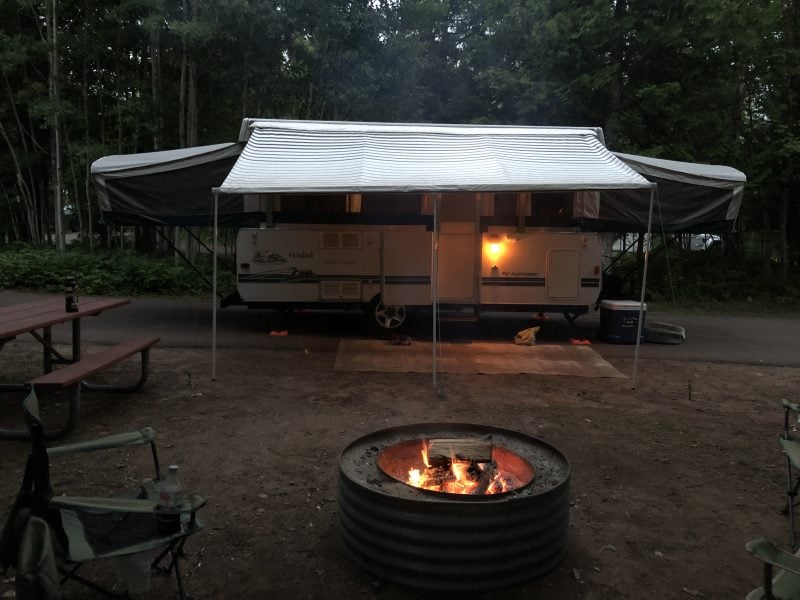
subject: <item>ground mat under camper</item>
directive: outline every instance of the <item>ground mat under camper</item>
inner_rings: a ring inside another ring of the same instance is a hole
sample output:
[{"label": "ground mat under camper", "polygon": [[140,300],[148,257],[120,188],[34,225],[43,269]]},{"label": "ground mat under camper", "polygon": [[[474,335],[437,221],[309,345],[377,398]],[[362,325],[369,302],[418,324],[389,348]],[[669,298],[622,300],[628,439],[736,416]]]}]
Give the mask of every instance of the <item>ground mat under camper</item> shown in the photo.
[{"label": "ground mat under camper", "polygon": [[[529,374],[621,378],[626,377],[590,347],[567,345],[544,345],[522,346],[506,343],[443,343],[438,344],[438,367],[441,372],[459,374]],[[385,340],[364,340],[344,339],[339,343],[334,370],[339,371],[380,372],[432,372],[432,346],[430,342],[414,342],[409,345],[394,345]]]}]

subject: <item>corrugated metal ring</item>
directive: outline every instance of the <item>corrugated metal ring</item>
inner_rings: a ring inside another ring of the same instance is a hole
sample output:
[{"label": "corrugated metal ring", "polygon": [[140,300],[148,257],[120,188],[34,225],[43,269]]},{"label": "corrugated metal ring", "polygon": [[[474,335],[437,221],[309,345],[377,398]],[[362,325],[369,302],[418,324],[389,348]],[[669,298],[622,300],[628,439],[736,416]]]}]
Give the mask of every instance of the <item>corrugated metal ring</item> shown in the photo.
[{"label": "corrugated metal ring", "polygon": [[[358,565],[377,577],[402,585],[429,591],[482,591],[516,585],[542,576],[557,566],[566,553],[567,545],[570,471],[568,462],[561,452],[541,440],[510,430],[472,424],[418,424],[387,429],[362,437],[348,446],[341,454],[339,476],[339,513],[340,533],[347,553]],[[462,496],[425,491],[409,486],[386,475],[377,465],[377,457],[387,448],[406,440],[436,437],[457,437],[470,434],[491,434],[494,443],[520,455],[534,466],[536,473],[532,483],[518,490],[495,496]]]}]

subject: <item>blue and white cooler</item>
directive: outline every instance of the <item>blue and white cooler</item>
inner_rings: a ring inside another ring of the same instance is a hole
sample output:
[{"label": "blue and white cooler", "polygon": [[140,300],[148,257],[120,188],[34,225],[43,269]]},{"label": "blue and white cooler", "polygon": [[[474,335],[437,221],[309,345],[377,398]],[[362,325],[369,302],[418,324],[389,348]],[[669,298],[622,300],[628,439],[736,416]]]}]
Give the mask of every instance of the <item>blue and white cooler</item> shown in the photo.
[{"label": "blue and white cooler", "polygon": [[[600,304],[600,326],[598,332],[598,338],[608,343],[621,344],[635,344],[638,326],[640,303],[635,301],[623,300],[602,300]],[[642,312],[642,338],[646,321],[646,303]]]}]

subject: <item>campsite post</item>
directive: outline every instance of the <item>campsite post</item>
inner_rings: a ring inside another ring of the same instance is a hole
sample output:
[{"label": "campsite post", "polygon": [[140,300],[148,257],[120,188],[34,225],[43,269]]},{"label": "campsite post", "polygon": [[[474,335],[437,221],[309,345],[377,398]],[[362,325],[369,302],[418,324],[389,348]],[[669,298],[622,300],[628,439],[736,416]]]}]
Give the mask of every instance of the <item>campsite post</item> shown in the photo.
[{"label": "campsite post", "polygon": [[216,345],[217,323],[217,251],[218,229],[218,188],[213,190],[214,199],[213,216],[213,256],[212,279],[212,358],[211,379],[215,382],[216,364]]},{"label": "campsite post", "polygon": [[437,283],[438,279],[438,207],[440,194],[432,194],[433,204],[432,261],[431,277],[432,323],[432,384],[435,390],[437,384],[437,333],[438,311],[438,287]]},{"label": "campsite post", "polygon": [[643,310],[645,301],[646,283],[650,250],[652,226],[653,207],[656,190],[656,184],[651,182],[647,232],[644,258],[644,262],[640,300],[637,328],[634,362],[632,388],[636,390],[639,352],[641,343]]}]

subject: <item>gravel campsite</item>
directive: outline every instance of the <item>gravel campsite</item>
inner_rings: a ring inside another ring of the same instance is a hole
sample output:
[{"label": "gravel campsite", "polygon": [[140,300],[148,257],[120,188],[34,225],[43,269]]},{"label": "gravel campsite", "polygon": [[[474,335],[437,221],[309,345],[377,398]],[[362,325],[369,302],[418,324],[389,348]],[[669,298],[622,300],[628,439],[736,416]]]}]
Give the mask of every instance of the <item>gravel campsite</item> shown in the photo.
[{"label": "gravel campsite", "polygon": [[[84,393],[79,426],[64,441],[73,442],[149,425],[156,429],[161,462],[178,464],[183,487],[209,497],[200,513],[205,529],[188,541],[182,570],[187,591],[192,598],[426,598],[425,594],[381,581],[357,567],[344,552],[338,533],[337,477],[339,453],[356,438],[381,429],[415,423],[477,423],[519,431],[554,445],[567,456],[571,469],[568,547],[566,557],[555,570],[535,582],[481,594],[481,598],[679,599],[740,597],[761,583],[762,566],[743,549],[746,541],[763,535],[782,545],[789,539],[786,519],[780,512],[784,502],[784,462],[777,443],[783,420],[780,398],[795,396],[800,367],[766,363],[681,360],[680,353],[691,356],[692,338],[662,359],[655,350],[641,354],[636,390],[632,388],[633,349],[595,343],[592,347],[625,376],[620,378],[516,374],[441,374],[438,388],[432,386],[431,374],[334,371],[340,330],[316,330],[317,345],[302,338],[292,347],[293,328],[278,346],[268,332],[274,323],[259,317],[264,343],[218,349],[216,382],[210,379],[208,348],[174,346],[168,332],[151,353],[151,378],[137,394]],[[150,476],[147,450],[132,448],[50,461],[55,494],[97,496],[121,491]],[[26,442],[3,441],[0,484],[4,506],[10,506],[21,480],[28,449]],[[18,338],[3,349],[3,381],[16,381],[41,360],[34,340]],[[113,561],[87,569],[100,581],[122,593]],[[18,395],[3,393],[2,426],[19,425]],[[64,398],[52,394],[42,401],[44,422],[58,421],[66,405]],[[176,598],[175,580],[154,577],[149,598]],[[135,377],[138,365],[132,360],[100,377]],[[537,343],[568,344],[557,329],[543,329]],[[13,598],[13,571],[0,578],[0,595]],[[65,589],[68,598],[92,598],[78,585]]]}]

